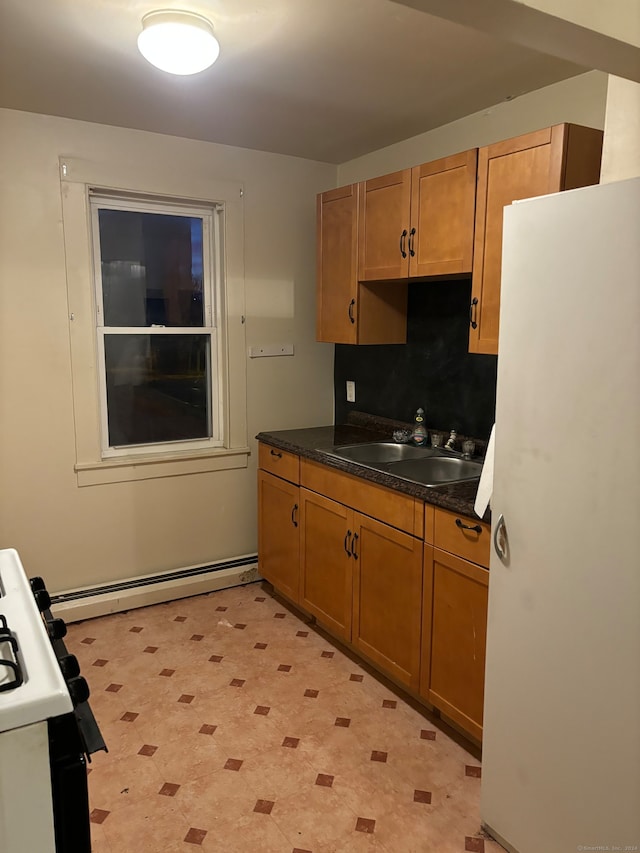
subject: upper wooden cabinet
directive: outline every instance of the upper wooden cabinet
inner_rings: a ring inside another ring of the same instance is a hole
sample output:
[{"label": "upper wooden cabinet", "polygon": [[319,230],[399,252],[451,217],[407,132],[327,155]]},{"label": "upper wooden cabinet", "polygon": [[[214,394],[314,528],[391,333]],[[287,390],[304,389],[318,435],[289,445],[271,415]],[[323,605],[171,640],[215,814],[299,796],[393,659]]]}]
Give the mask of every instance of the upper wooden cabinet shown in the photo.
[{"label": "upper wooden cabinet", "polygon": [[503,208],[514,201],[597,183],[599,179],[603,131],[570,124],[561,124],[479,149],[472,294],[469,352],[497,354],[498,347],[503,215]]},{"label": "upper wooden cabinet", "polygon": [[353,344],[357,342],[357,242],[358,188],[356,183],[317,195],[317,340],[322,341]]},{"label": "upper wooden cabinet", "polygon": [[317,198],[317,314],[316,337],[318,341],[348,344],[406,343],[406,318],[407,290],[404,286],[387,282],[364,285],[358,283],[357,265],[358,215],[360,185],[354,184],[319,194]]},{"label": "upper wooden cabinet", "polygon": [[407,278],[409,271],[409,237],[411,210],[411,168],[365,181],[360,186],[358,238],[358,278],[363,281],[385,280]]},{"label": "upper wooden cabinet", "polygon": [[360,186],[358,236],[358,278],[362,282],[467,273],[472,271],[477,149],[472,150],[363,182]]}]

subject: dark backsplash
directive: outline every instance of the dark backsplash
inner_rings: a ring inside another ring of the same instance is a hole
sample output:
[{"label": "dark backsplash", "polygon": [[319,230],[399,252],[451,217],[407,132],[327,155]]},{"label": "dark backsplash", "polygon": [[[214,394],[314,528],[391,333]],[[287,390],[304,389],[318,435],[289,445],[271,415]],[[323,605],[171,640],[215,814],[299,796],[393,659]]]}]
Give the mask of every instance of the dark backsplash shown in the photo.
[{"label": "dark backsplash", "polygon": [[[409,284],[407,345],[336,345],[334,375],[336,424],[344,423],[350,410],[354,410],[412,423],[416,409],[421,406],[425,411],[426,427],[448,432],[453,427],[460,433],[482,439],[488,438],[495,415],[497,356],[468,354],[468,318],[471,282],[467,279],[439,281],[413,282]],[[356,403],[346,403],[346,379],[356,382]]]}]

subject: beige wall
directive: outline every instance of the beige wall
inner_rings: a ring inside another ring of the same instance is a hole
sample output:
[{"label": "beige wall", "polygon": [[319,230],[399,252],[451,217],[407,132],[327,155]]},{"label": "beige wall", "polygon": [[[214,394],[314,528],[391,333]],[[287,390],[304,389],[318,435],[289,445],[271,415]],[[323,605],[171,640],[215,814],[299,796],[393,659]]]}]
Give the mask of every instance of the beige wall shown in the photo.
[{"label": "beige wall", "polygon": [[605,183],[640,176],[640,84],[610,75],[608,79],[608,87],[601,182]]},{"label": "beige wall", "polygon": [[603,129],[607,88],[607,75],[600,72],[592,71],[499,104],[441,127],[340,165],[338,169],[338,183],[343,185],[415,165],[473,147],[481,146],[557,123],[567,121]]},{"label": "beige wall", "polygon": [[[315,193],[336,183],[336,167],[310,161],[147,133],[31,114],[1,110],[0,125],[0,547],[17,547],[30,574],[42,574],[53,591],[251,553],[256,550],[255,434],[261,430],[331,423],[333,347],[315,343]],[[246,345],[287,342],[295,345],[295,357],[247,359],[248,434],[253,451],[248,468],[79,488],[74,470],[75,446],[67,293],[58,159],[60,155],[96,163],[144,163],[147,172],[184,174],[187,183],[199,175],[244,183]]]}]

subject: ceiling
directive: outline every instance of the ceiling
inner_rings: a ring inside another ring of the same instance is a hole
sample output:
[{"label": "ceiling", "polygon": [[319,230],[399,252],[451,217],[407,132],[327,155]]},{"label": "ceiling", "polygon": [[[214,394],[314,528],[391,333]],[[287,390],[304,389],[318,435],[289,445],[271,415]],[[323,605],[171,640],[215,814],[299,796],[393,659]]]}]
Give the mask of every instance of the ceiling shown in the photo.
[{"label": "ceiling", "polygon": [[[0,0],[0,106],[22,110],[151,131],[337,163],[341,163],[503,101],[583,72],[584,68],[487,35],[387,0],[196,0],[189,2],[134,0]],[[150,10],[166,8],[188,8],[211,19],[221,46],[220,58],[210,69],[190,77],[172,77],[150,66],[137,52],[136,41],[142,16]]]}]

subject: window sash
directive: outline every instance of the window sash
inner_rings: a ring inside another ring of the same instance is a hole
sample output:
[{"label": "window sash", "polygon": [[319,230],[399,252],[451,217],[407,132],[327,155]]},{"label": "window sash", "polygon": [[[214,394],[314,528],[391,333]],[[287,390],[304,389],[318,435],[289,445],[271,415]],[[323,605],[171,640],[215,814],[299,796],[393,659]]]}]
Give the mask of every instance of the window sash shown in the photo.
[{"label": "window sash", "polygon": [[[204,327],[217,327],[220,307],[218,295],[219,265],[216,261],[220,255],[220,235],[213,215],[215,211],[220,211],[221,207],[208,208],[183,204],[144,201],[135,199],[117,198],[91,193],[90,198],[92,229],[95,292],[97,323],[98,327],[104,326],[104,313],[99,223],[98,212],[101,208],[126,212],[130,211],[160,215],[202,218],[203,234],[203,305]],[[201,327],[170,327],[196,329]],[[155,328],[141,326],[137,328]]]}]

